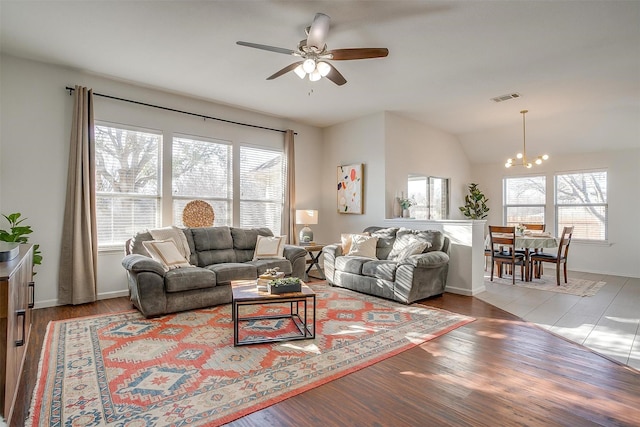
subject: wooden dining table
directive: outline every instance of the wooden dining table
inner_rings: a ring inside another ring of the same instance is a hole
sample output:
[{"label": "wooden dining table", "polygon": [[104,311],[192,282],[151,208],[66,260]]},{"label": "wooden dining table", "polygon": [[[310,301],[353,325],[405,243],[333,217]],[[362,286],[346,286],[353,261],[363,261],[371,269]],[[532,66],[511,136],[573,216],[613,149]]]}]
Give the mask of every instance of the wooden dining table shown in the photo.
[{"label": "wooden dining table", "polygon": [[[559,244],[560,239],[552,236],[548,233],[542,232],[534,233],[515,236],[515,249],[524,249],[525,253],[525,281],[531,281],[530,267],[531,268],[529,256],[531,249],[548,248],[557,248]],[[490,237],[488,234],[485,240],[485,247],[490,249]]]}]

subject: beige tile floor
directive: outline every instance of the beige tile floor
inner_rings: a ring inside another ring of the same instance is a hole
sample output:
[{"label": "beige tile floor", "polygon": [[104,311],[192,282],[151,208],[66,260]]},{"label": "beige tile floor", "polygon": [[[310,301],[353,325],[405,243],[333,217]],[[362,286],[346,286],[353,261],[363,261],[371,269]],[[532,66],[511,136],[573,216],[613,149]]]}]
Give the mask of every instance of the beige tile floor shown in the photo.
[{"label": "beige tile floor", "polygon": [[[579,278],[607,282],[593,297],[582,297],[489,282],[487,273],[485,283],[486,291],[476,295],[477,298],[538,325],[570,340],[585,346],[601,354],[640,370],[640,278],[634,278],[569,271],[569,277]],[[556,271],[545,266],[545,274],[554,277]]]}]

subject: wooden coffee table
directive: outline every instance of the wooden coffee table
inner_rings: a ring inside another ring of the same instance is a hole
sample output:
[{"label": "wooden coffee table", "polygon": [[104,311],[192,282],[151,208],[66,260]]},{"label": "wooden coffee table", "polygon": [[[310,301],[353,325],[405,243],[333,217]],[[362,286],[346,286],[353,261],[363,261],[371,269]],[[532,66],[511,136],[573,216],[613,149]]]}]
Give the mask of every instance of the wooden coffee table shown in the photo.
[{"label": "wooden coffee table", "polygon": [[[301,292],[296,292],[280,294],[271,294],[267,292],[257,290],[256,280],[249,280],[232,282],[232,315],[234,331],[234,346],[271,342],[277,342],[315,338],[316,301],[315,294],[306,284],[302,283]],[[242,322],[254,320],[273,319],[284,319],[291,318],[301,335],[278,337],[267,337],[239,340],[239,329]],[[240,317],[240,308],[244,306],[275,304],[277,303],[289,303],[289,312],[284,314]],[[300,309],[303,305],[303,315]]]}]

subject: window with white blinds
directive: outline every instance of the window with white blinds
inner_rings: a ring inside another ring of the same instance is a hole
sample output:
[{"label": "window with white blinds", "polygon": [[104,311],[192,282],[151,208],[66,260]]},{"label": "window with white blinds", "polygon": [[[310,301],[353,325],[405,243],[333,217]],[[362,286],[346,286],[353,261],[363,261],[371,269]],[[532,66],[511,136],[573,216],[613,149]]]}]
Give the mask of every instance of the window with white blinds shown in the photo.
[{"label": "window with white blinds", "polygon": [[284,196],[286,169],[286,163],[283,152],[269,149],[249,146],[240,146],[240,227],[268,227],[276,235],[281,234],[281,218],[284,201]]},{"label": "window with white blinds", "polygon": [[192,200],[198,199],[206,201],[213,207],[215,216],[215,226],[232,225],[233,176],[232,169],[232,145],[226,141],[195,139],[188,137],[174,137],[172,145],[172,183],[173,205],[173,224],[182,226],[182,213],[186,204]]},{"label": "window with white blinds", "polygon": [[575,173],[555,174],[555,181],[556,230],[562,231],[565,226],[574,226],[573,238],[584,240],[607,240],[608,211],[607,192],[607,171],[589,171]]},{"label": "window with white blinds", "polygon": [[545,224],[546,186],[546,176],[528,176],[526,177],[506,177],[503,181],[503,204],[505,225],[512,226],[522,223],[531,224]]},{"label": "window with white blinds", "polygon": [[162,142],[162,134],[151,131],[104,124],[97,124],[95,128],[96,192],[96,207],[98,242],[100,248],[119,247],[137,231],[159,226],[159,217],[160,187],[159,183],[160,169],[160,149]]},{"label": "window with white blinds", "polygon": [[445,178],[432,177],[419,175],[409,175],[408,182],[408,198],[414,201],[415,205],[410,208],[412,217],[416,219],[421,219],[440,220],[449,218],[449,179]]}]

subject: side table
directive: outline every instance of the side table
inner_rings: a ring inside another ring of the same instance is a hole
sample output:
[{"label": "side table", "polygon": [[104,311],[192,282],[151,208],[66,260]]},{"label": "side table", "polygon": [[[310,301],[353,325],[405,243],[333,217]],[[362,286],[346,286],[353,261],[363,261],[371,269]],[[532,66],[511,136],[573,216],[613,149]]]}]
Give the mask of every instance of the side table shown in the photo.
[{"label": "side table", "polygon": [[[322,268],[319,262],[320,257],[322,254],[322,249],[327,245],[325,244],[310,243],[312,244],[300,244],[306,250],[309,257],[306,261],[308,266],[305,275],[306,275],[305,279],[312,277],[318,279],[325,280],[326,277]],[[321,277],[314,276],[310,276],[308,272],[315,266],[320,276]]]}]

